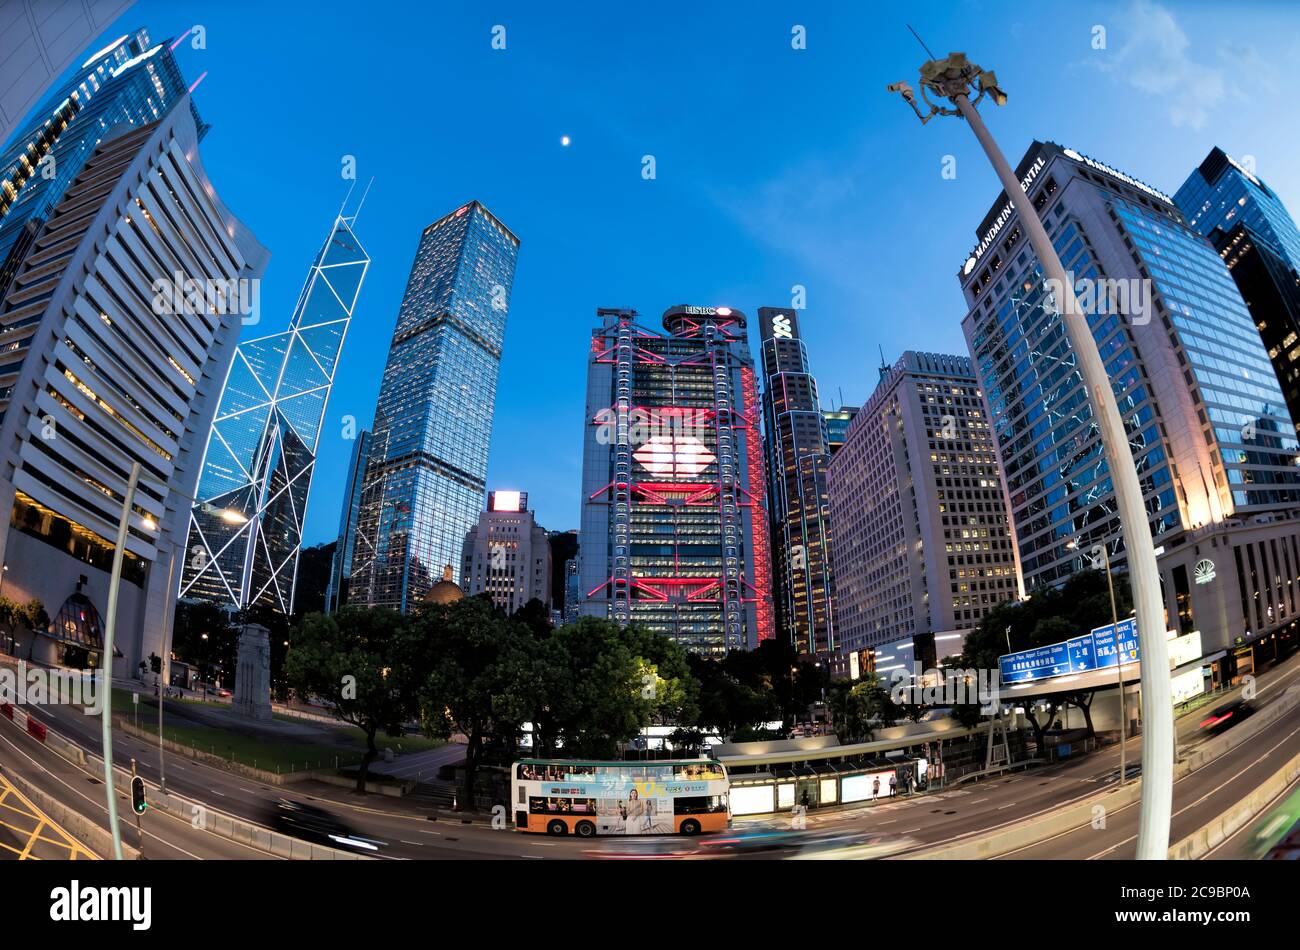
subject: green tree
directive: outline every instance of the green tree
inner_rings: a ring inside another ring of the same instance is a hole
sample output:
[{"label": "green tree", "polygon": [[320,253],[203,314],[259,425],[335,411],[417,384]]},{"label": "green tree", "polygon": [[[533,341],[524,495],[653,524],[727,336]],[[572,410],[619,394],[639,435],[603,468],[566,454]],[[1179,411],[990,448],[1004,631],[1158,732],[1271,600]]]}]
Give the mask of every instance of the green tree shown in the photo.
[{"label": "green tree", "polygon": [[558,629],[544,644],[545,665],[550,670],[546,700],[550,720],[568,755],[612,758],[620,745],[636,737],[651,720],[660,705],[650,684],[657,684],[657,672],[651,659],[638,655],[639,636],[629,635],[613,621],[584,616],[576,623]]},{"label": "green tree", "polygon": [[402,615],[390,609],[346,607],[333,615],[307,614],[294,630],[285,665],[287,681],[305,697],[314,696],[332,705],[339,718],[363,730],[367,747],[358,772],[356,791],[364,795],[369,766],[379,754],[375,739],[380,729],[393,736],[401,735],[403,724],[415,716],[422,679],[421,658],[426,654],[413,635],[412,624]]},{"label": "green tree", "polygon": [[218,676],[225,682],[232,680],[237,653],[237,632],[230,613],[218,605],[201,601],[190,602],[182,601],[177,604],[173,625],[172,650],[174,658],[197,667],[205,680]]},{"label": "green tree", "polygon": [[475,782],[486,741],[518,736],[523,721],[533,712],[541,685],[534,659],[540,648],[524,624],[506,620],[487,598],[473,597],[445,605],[424,605],[413,618],[412,625],[423,652],[432,659],[419,690],[421,721],[428,734],[447,739],[457,732],[466,737],[466,759],[462,797],[463,807],[473,810]]}]

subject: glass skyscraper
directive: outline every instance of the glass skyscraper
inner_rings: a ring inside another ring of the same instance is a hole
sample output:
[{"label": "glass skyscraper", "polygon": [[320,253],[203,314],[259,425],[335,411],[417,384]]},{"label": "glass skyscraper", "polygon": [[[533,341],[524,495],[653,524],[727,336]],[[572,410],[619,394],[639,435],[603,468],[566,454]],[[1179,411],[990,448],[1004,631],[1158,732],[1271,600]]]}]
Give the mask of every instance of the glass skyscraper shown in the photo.
[{"label": "glass skyscraper", "polygon": [[356,541],[361,495],[366,464],[369,452],[370,434],[368,430],[363,430],[357,434],[349,462],[336,546],[332,559],[330,580],[325,593],[324,613],[333,613],[348,603],[348,592]]},{"label": "glass skyscraper", "polygon": [[1209,238],[1222,255],[1250,311],[1273,365],[1294,424],[1300,432],[1300,231],[1274,191],[1254,172],[1215,147],[1173,197],[1192,227]]},{"label": "glass skyscraper", "polygon": [[664,312],[661,333],[638,321],[635,310],[598,309],[602,325],[592,332],[589,349],[580,549],[584,615],[643,625],[696,652],[714,656],[752,648],[775,635],[758,387],[747,342],[746,315],[727,307],[675,306]]},{"label": "glass skyscraper", "polygon": [[[118,124],[135,126],[159,120],[188,91],[168,44],[152,44],[147,31],[140,29],[92,55],[68,81],[47,98],[39,114],[5,144],[0,157],[0,295],[2,299],[36,233],[94,151],[95,146]],[[208,129],[190,103],[200,142]]]},{"label": "glass skyscraper", "polygon": [[461,565],[464,537],[477,522],[485,498],[488,457],[499,368],[519,239],[480,203],[475,200],[432,223],[422,234],[399,313],[381,386],[361,499],[349,597],[351,603],[408,610],[418,604],[446,567]]},{"label": "glass skyscraper", "polygon": [[830,548],[830,518],[826,473],[830,458],[826,426],[795,311],[760,307],[758,312],[764,382],[762,401],[775,586],[774,597],[777,626],[801,655],[820,656],[836,648]]},{"label": "glass skyscraper", "polygon": [[284,614],[292,612],[298,557],[317,445],[345,337],[370,260],[351,229],[356,216],[339,216],[314,261],[286,331],[239,343],[210,433],[191,520],[179,590],[182,597],[202,599],[234,608],[260,603]]},{"label": "glass skyscraper", "polygon": [[[1216,250],[1189,226],[1170,198],[1124,173],[1070,149],[1035,141],[1018,168],[1018,177],[1039,211],[1069,274],[1094,299],[1086,314],[1124,419],[1161,560],[1167,610],[1190,624],[1194,610],[1207,647],[1228,645],[1254,627],[1236,605],[1257,598],[1258,584],[1210,549],[1254,544],[1241,529],[1245,524],[1275,524],[1283,546],[1296,544],[1297,522],[1288,522],[1300,504],[1295,441],[1272,368],[1246,305]],[[1002,196],[976,232],[979,242],[958,273],[969,310],[963,323],[1003,468],[1025,587],[1057,583],[1091,564],[1091,546],[1106,543],[1117,566],[1124,561],[1123,541],[1100,437],[1056,306],[1010,204]],[[1279,575],[1295,576],[1279,562]]]}]

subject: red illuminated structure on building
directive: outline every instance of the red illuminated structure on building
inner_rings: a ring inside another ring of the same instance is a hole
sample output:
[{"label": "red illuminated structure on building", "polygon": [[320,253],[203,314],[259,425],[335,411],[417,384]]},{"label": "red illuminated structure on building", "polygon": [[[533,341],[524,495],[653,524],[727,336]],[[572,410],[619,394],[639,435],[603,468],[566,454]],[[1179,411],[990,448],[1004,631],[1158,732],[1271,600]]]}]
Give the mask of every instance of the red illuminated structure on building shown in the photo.
[{"label": "red illuminated structure on building", "polygon": [[699,652],[716,655],[752,647],[774,635],[758,394],[743,314],[732,309],[679,306],[664,312],[662,334],[643,327],[632,310],[599,310],[603,325],[594,332],[589,357],[581,558],[585,613],[652,628]]}]

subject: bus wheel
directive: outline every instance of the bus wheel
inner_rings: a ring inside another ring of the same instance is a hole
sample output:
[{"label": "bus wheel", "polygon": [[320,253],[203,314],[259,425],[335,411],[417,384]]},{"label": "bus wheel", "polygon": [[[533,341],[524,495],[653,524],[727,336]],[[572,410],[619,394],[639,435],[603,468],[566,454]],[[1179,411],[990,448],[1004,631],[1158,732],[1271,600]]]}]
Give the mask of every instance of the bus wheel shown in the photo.
[{"label": "bus wheel", "polygon": [[567,834],[568,829],[566,823],[560,820],[553,820],[547,824],[547,833],[553,836],[561,836]]},{"label": "bus wheel", "polygon": [[596,827],[592,822],[583,820],[576,824],[575,832],[580,837],[587,838],[595,836],[596,832]]},{"label": "bus wheel", "polygon": [[683,835],[695,835],[699,834],[701,830],[701,826],[699,822],[693,819],[687,819],[681,823],[680,830]]}]

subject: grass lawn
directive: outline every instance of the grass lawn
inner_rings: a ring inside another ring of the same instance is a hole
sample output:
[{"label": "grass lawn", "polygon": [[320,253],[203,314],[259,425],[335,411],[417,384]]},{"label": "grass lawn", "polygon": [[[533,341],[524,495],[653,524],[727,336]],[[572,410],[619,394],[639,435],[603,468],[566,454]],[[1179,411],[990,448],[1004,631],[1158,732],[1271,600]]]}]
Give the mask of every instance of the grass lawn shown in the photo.
[{"label": "grass lawn", "polygon": [[[364,753],[365,734],[359,729],[342,724],[328,729],[319,742],[303,739],[279,739],[249,734],[168,716],[167,709],[177,701],[169,700],[164,708],[164,738],[240,764],[275,772],[295,771],[327,767],[360,763]],[[417,752],[439,747],[440,741],[421,736],[388,737],[381,733],[375,740],[380,749],[391,748],[396,752]],[[128,690],[113,689],[112,710],[135,724],[136,707]],[[157,708],[142,701],[139,710],[139,727],[157,735]],[[229,704],[206,704],[227,708]]]}]

